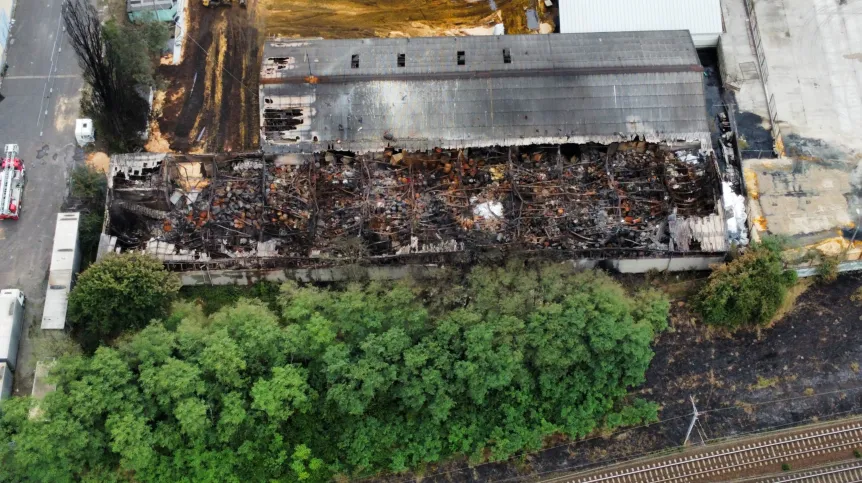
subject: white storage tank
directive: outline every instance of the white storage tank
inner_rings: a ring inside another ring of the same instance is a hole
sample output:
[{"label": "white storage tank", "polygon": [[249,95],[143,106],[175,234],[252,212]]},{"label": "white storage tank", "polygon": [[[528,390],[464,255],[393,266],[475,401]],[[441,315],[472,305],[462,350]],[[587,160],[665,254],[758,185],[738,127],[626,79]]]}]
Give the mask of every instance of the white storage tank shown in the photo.
[{"label": "white storage tank", "polygon": [[23,326],[23,316],[25,299],[24,295],[20,290],[14,289],[4,289],[0,294],[0,363],[5,363],[11,371],[15,371],[17,361],[18,347]]}]

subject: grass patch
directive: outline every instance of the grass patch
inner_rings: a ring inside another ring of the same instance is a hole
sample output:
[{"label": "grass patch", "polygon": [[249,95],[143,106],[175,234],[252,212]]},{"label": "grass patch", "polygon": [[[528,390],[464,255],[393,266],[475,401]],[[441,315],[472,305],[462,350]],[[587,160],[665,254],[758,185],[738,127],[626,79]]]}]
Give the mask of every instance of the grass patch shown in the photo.
[{"label": "grass patch", "polygon": [[279,292],[280,284],[266,281],[247,286],[228,285],[218,286],[186,286],[181,288],[179,294],[180,299],[199,303],[207,316],[226,306],[232,305],[241,298],[256,298],[264,302],[276,313],[280,313],[276,299]]},{"label": "grass patch", "polygon": [[794,285],[789,288],[786,296],[775,314],[767,325],[770,326],[776,323],[795,309],[797,300],[803,294],[813,285],[814,280],[811,278],[805,278],[803,279],[799,279]]},{"label": "grass patch", "polygon": [[750,415],[754,413],[754,406],[751,404],[741,401],[735,401],[735,406],[741,408],[746,414]]},{"label": "grass patch", "polygon": [[779,381],[778,377],[769,378],[765,378],[758,375],[756,383],[749,386],[749,389],[762,389],[774,387]]},{"label": "grass patch", "polygon": [[860,369],[860,366],[858,362],[852,362],[850,365],[851,370],[858,373]]},{"label": "grass patch", "polygon": [[851,296],[850,299],[854,302],[860,305],[862,305],[862,287],[858,287]]}]

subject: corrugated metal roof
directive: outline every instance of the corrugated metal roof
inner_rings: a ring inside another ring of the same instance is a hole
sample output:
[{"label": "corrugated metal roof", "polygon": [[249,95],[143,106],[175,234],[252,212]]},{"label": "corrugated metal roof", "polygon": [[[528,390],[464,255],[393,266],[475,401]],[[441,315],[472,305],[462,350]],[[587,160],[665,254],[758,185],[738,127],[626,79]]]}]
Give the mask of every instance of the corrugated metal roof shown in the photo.
[{"label": "corrugated metal roof", "polygon": [[[708,141],[704,93],[697,54],[686,31],[628,33],[410,39],[326,40],[275,41],[265,47],[260,105],[266,152],[311,152],[335,148],[359,152],[378,151],[389,145],[410,150],[507,145],[558,143],[611,142],[639,135],[651,141],[682,140]],[[404,67],[398,67],[398,53],[406,52]],[[317,83],[304,82],[310,71],[317,79]],[[458,52],[463,52],[464,66],[458,66]]]},{"label": "corrugated metal roof", "polygon": [[559,0],[560,29],[562,33],[621,32],[674,30],[689,30],[699,48],[716,45],[723,28],[720,0]]},{"label": "corrugated metal roof", "polygon": [[[474,76],[483,73],[517,72],[524,73],[569,69],[592,70],[633,68],[654,69],[661,66],[677,66],[700,65],[688,35],[681,31],[662,32],[613,32],[600,34],[518,35],[493,36],[326,40],[319,39],[301,40],[285,39],[268,42],[265,46],[262,69],[264,83],[280,79],[302,80],[311,74],[323,80],[335,77],[361,78],[387,76],[405,76],[450,74],[454,77]],[[463,65],[459,65],[459,52],[463,52]],[[504,50],[508,50],[510,62],[505,61]],[[399,65],[399,55],[403,55],[403,67]]]},{"label": "corrugated metal roof", "polygon": [[54,237],[52,253],[52,258],[50,266],[50,271],[63,270],[73,270],[75,261],[78,237],[79,213],[58,213]]}]

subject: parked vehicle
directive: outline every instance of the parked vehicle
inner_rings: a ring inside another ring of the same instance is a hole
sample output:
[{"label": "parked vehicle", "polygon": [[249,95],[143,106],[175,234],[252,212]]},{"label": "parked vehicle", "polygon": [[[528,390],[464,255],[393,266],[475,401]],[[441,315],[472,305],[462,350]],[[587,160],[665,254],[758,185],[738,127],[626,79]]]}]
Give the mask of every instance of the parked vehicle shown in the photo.
[{"label": "parked vehicle", "polygon": [[23,318],[25,302],[25,297],[22,291],[17,289],[5,289],[0,292],[0,363],[6,363],[11,371],[15,372],[17,361],[18,347],[23,326]]},{"label": "parked vehicle", "polygon": [[0,168],[0,219],[9,219],[18,220],[21,210],[21,202],[24,189],[24,185],[26,180],[24,163],[18,156],[18,144],[5,144],[4,154]]}]

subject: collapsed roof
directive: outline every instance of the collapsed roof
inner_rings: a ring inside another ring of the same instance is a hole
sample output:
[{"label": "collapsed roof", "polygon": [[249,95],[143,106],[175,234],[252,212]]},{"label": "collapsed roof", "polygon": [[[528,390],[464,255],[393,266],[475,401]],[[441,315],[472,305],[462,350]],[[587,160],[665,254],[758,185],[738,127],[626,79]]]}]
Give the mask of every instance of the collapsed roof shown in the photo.
[{"label": "collapsed roof", "polygon": [[222,267],[250,267],[268,259],[267,266],[318,266],[340,260],[390,260],[422,255],[444,256],[494,251],[506,253],[539,252],[577,258],[637,258],[673,254],[718,253],[728,249],[716,162],[711,153],[696,148],[674,149],[641,141],[608,145],[499,147],[413,152],[390,149],[377,153],[358,155],[344,151],[264,158],[260,156],[139,154],[112,156],[105,243],[100,252],[129,249],[150,253],[175,266],[204,263]]},{"label": "collapsed roof", "polygon": [[689,33],[684,31],[387,39],[333,40],[278,39],[265,43],[260,85],[261,139],[265,153],[312,153],[333,149],[365,153],[392,147],[413,151],[478,147],[576,143],[610,143],[638,138],[650,141],[697,141],[708,147],[709,137],[700,63]]}]

